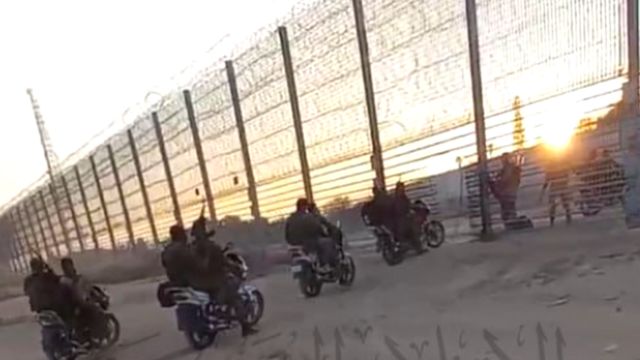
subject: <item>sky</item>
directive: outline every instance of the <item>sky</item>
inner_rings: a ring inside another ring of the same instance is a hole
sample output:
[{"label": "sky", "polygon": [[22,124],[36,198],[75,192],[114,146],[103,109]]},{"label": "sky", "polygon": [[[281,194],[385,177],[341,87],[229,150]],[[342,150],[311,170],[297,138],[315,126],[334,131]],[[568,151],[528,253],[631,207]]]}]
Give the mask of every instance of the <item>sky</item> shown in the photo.
[{"label": "sky", "polygon": [[69,0],[23,0],[0,2],[0,167],[0,206],[45,174],[46,166],[26,88],[32,88],[40,104],[55,151],[62,160],[107,127],[122,127],[149,93],[160,92],[176,82],[172,79],[197,60],[201,61],[211,54],[211,49],[224,52],[226,48],[245,39],[256,30],[270,24],[290,10],[297,0],[237,0],[231,1],[167,0],[115,0],[104,2]]}]

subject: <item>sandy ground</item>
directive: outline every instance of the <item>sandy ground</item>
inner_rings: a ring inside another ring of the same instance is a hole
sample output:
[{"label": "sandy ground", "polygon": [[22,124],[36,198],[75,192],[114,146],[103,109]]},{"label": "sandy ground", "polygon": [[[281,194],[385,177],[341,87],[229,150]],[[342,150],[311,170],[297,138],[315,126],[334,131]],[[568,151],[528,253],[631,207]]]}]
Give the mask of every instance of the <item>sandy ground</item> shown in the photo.
[{"label": "sandy ground", "polygon": [[[155,300],[156,279],[108,287],[114,302],[114,311],[123,324],[121,344],[94,358],[120,360],[139,359],[162,360],[231,359],[387,360],[432,359],[444,360],[523,359],[640,359],[640,294],[638,278],[640,274],[640,232],[621,231],[621,223],[595,222],[503,235],[495,242],[448,245],[419,257],[413,257],[396,267],[387,267],[378,254],[362,250],[355,252],[359,274],[352,289],[342,289],[335,285],[327,285],[317,299],[303,299],[286,269],[253,281],[266,295],[267,306],[259,334],[245,341],[234,331],[220,335],[215,346],[200,353],[190,351],[183,336],[176,330],[174,311],[159,308]],[[0,327],[0,359],[24,360],[43,359],[39,346],[38,326],[33,321]],[[23,297],[0,304],[0,316],[17,315],[26,309]]]}]

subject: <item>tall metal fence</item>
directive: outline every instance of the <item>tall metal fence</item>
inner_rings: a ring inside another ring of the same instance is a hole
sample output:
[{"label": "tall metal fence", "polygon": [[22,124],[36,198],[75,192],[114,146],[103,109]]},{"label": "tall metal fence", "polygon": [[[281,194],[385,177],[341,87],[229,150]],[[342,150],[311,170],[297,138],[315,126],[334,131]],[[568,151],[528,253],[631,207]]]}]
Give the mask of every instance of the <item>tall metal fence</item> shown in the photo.
[{"label": "tall metal fence", "polygon": [[[258,33],[224,60],[210,65],[181,92],[167,95],[159,106],[56,177],[55,181],[36,188],[4,210],[0,222],[4,257],[15,271],[25,270],[30,256],[56,257],[72,252],[132,246],[139,241],[158,244],[171,224],[198,216],[203,200],[194,194],[195,187],[201,191],[207,214],[217,220],[228,219],[277,221],[291,211],[295,199],[306,195],[327,211],[351,207],[368,198],[375,178],[391,187],[400,180],[411,184],[412,195],[437,203],[441,216],[469,219],[470,231],[487,230],[491,223],[500,227],[500,204],[487,192],[481,196],[502,153],[509,152],[522,163],[522,177],[517,203],[518,211],[536,220],[548,218],[549,205],[537,199],[547,172],[541,148],[556,148],[556,153],[571,152],[571,161],[590,161],[575,156],[603,147],[621,163],[620,124],[627,103],[638,103],[637,0],[322,0],[298,6],[289,17]],[[481,204],[486,203],[486,218],[482,220]],[[569,210],[585,216],[576,204]],[[620,218],[619,209],[607,213]]]}]

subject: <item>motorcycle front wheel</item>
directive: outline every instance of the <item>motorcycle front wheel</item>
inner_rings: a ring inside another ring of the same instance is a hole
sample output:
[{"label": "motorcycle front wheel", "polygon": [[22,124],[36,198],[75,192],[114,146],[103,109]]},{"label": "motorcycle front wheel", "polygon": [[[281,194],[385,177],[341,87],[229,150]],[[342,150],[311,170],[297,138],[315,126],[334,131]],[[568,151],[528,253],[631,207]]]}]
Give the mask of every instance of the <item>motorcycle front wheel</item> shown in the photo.
[{"label": "motorcycle front wheel", "polygon": [[199,351],[204,349],[212,345],[215,339],[217,333],[213,332],[195,331],[186,331],[185,334],[187,340],[192,348]]},{"label": "motorcycle front wheel", "polygon": [[104,347],[110,347],[114,345],[118,341],[120,337],[120,324],[117,318],[112,313],[106,313],[106,336],[104,340]]},{"label": "motorcycle front wheel", "polygon": [[349,286],[353,284],[356,274],[356,269],[354,261],[351,256],[347,255],[344,260],[344,263],[341,265],[342,267],[339,279],[339,284],[343,286]]},{"label": "motorcycle front wheel", "polygon": [[401,250],[397,248],[395,243],[387,239],[386,241],[383,241],[382,248],[382,256],[386,263],[390,266],[395,266],[403,261],[403,255]]},{"label": "motorcycle front wheel", "polygon": [[264,308],[265,304],[263,295],[260,291],[256,289],[250,294],[254,297],[251,301],[249,305],[249,312],[247,318],[247,323],[252,326],[256,325],[261,319],[264,313]]},{"label": "motorcycle front wheel", "polygon": [[423,236],[427,245],[432,248],[438,248],[444,243],[445,239],[445,230],[444,226],[441,222],[436,220],[431,220],[424,228],[424,232]]}]

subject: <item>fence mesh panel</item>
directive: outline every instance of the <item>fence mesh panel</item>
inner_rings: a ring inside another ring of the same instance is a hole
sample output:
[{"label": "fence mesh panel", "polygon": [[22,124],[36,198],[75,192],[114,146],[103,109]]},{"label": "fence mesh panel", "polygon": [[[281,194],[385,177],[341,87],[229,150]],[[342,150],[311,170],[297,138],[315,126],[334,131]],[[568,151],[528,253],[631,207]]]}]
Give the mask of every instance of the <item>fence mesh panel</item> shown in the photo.
[{"label": "fence mesh panel", "polygon": [[[512,0],[477,0],[477,29],[491,186],[489,199],[493,224],[500,228],[528,218],[538,225],[569,213],[578,220],[598,217],[623,218],[621,202],[625,190],[624,155],[620,141],[628,94],[625,86],[629,66],[626,0]],[[261,30],[223,58],[233,60],[260,216],[272,223],[282,219],[305,192],[277,24],[287,28],[314,198],[323,210],[354,208],[370,196],[373,178],[372,143],[352,0],[303,1],[286,17]],[[453,0],[362,0],[386,181],[390,190],[398,180],[408,183],[409,196],[427,201],[441,217],[456,219],[462,230],[476,233],[480,222],[479,177],[465,2]],[[176,191],[179,211],[187,225],[200,213],[204,202],[193,191],[209,183],[218,220],[252,221],[249,184],[224,61],[214,59],[183,87],[190,90],[209,179],[202,179],[183,92],[175,90],[164,97],[131,125],[155,226],[164,241],[176,215],[151,113],[156,110]],[[3,214],[0,229],[14,245],[7,247],[13,268],[21,268],[31,253],[63,255],[66,249],[63,227],[68,232],[71,252],[95,248],[89,218],[93,221],[99,248],[112,248],[96,180],[88,157],[76,163],[89,210],[87,214],[74,168],[66,168],[57,176],[65,179],[69,192],[69,200],[61,184],[53,183],[53,193],[46,181],[40,181]],[[106,145],[111,144],[134,237],[150,243],[152,235],[127,132],[120,132],[92,151],[117,247],[129,246],[124,211]],[[80,235],[76,231],[70,209],[75,213]],[[510,168],[518,175],[508,178]]]}]

